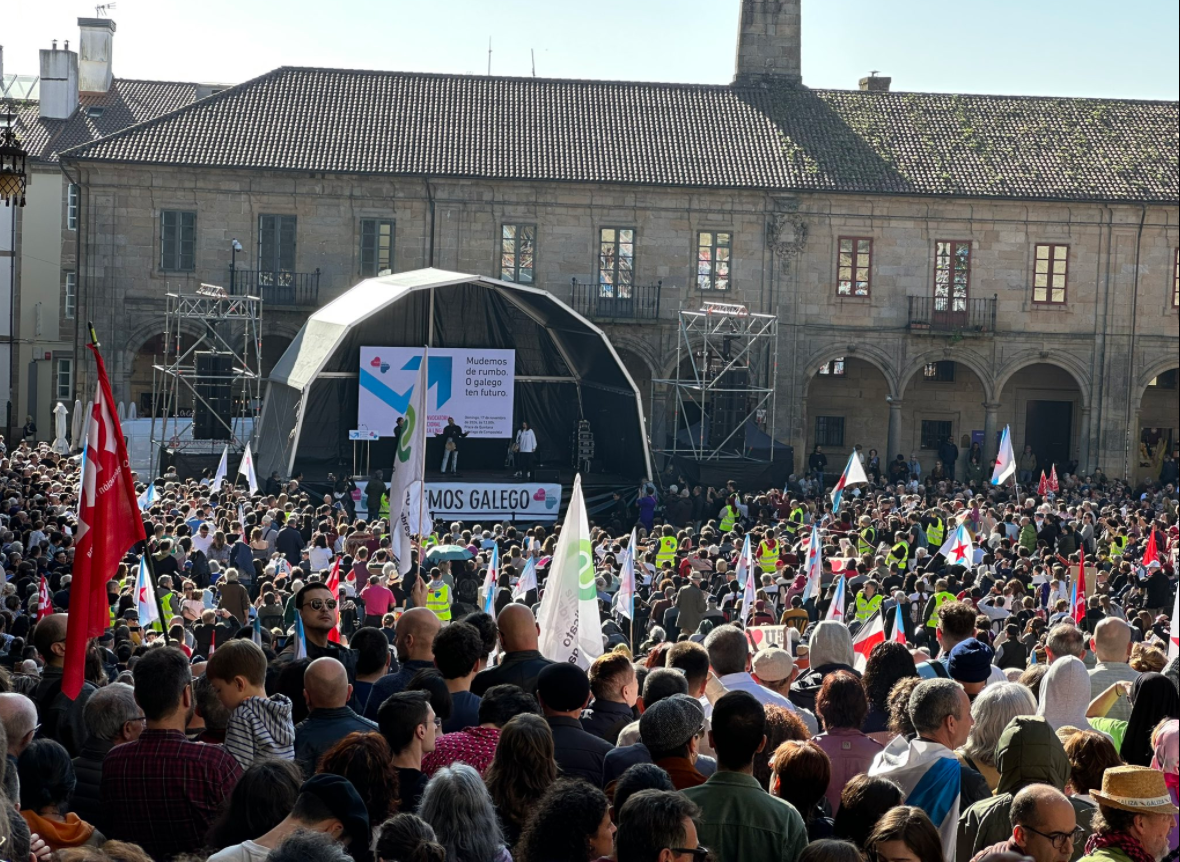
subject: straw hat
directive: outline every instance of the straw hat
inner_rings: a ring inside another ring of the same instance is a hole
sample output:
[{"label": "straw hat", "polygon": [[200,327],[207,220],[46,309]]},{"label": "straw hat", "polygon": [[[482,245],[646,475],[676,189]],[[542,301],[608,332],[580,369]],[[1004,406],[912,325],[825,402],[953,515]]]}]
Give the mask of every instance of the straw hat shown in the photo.
[{"label": "straw hat", "polygon": [[1101,791],[1091,790],[1091,796],[1102,805],[1136,813],[1176,815],[1180,810],[1172,802],[1162,771],[1140,766],[1123,766],[1107,769],[1103,776]]}]

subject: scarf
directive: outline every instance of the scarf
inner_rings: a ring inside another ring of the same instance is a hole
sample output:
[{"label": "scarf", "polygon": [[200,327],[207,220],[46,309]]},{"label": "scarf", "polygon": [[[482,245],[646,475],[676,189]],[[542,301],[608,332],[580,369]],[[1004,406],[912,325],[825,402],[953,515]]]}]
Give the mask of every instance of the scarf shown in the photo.
[{"label": "scarf", "polygon": [[1085,846],[1085,855],[1092,856],[1096,850],[1109,847],[1120,851],[1127,855],[1134,862],[1155,862],[1154,857],[1146,851],[1138,840],[1126,833],[1118,832],[1114,832],[1101,835],[1095,834],[1090,837]]}]

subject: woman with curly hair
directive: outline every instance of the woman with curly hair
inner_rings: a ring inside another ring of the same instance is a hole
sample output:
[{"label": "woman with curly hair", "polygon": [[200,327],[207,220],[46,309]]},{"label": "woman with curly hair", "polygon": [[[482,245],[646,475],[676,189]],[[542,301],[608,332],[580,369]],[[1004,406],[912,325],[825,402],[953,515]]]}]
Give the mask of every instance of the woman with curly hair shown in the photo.
[{"label": "woman with curly hair", "polygon": [[895,684],[902,679],[919,677],[913,658],[905,644],[890,641],[876,645],[869,654],[863,677],[861,681],[868,699],[869,708],[861,730],[882,745],[887,745],[896,735],[890,728],[889,696]]},{"label": "woman with curly hair", "polygon": [[521,714],[508,721],[502,729],[494,757],[486,773],[485,779],[504,833],[506,846],[515,846],[536,802],[557,779],[553,734],[547,722],[538,715]]},{"label": "woman with curly hair", "polygon": [[373,854],[379,862],[446,862],[446,848],[438,843],[436,834],[431,826],[414,814],[399,814],[383,822],[375,831]]},{"label": "woman with curly hair", "polygon": [[347,735],[321,757],[317,772],[338,775],[348,779],[359,792],[368,812],[370,823],[379,823],[396,813],[400,796],[398,772],[394,765],[388,744],[380,733],[372,732],[366,733],[354,732]]},{"label": "woman with curly hair", "polygon": [[602,791],[581,780],[561,780],[554,784],[538,804],[523,833],[515,855],[516,862],[551,862],[556,859],[565,862],[591,862],[612,853],[615,828],[610,816],[610,803]]}]

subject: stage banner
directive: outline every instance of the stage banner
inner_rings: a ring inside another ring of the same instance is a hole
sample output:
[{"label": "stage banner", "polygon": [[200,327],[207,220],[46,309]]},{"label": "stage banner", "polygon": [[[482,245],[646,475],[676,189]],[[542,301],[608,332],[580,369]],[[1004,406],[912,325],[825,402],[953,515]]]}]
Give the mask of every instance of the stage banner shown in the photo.
[{"label": "stage banner", "polygon": [[[555,484],[529,482],[496,483],[460,482],[426,483],[426,509],[434,520],[515,520],[525,522],[553,521],[557,519],[561,504],[561,485]],[[358,516],[369,517],[363,508],[365,482],[359,480],[355,483],[362,492],[357,510]]]},{"label": "stage banner", "polygon": [[[515,354],[513,350],[431,348],[428,363],[427,436],[439,435],[449,416],[472,438],[509,438],[513,436],[513,417]],[[380,437],[392,437],[397,418],[405,414],[423,352],[420,347],[360,347],[357,430],[376,432]]]}]

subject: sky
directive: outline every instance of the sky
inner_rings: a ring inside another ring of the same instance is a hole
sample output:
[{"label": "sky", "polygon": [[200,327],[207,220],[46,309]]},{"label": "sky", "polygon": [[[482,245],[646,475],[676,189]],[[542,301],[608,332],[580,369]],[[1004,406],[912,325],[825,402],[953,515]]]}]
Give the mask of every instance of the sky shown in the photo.
[{"label": "sky", "polygon": [[[526,76],[546,77],[726,84],[732,80],[740,0],[334,0],[187,0],[117,0],[109,15],[116,23],[114,70],[118,77],[228,83],[241,82],[283,65],[486,74],[490,38],[492,74]],[[1177,100],[1180,95],[1180,5],[1174,0],[988,0],[982,3],[952,3],[936,0],[803,0],[803,79],[810,87],[850,89],[873,69],[893,79],[893,90]],[[95,4],[73,0],[8,0],[0,5],[0,33],[5,72],[38,73],[38,50],[55,38],[77,44],[77,16],[95,16]]]}]

